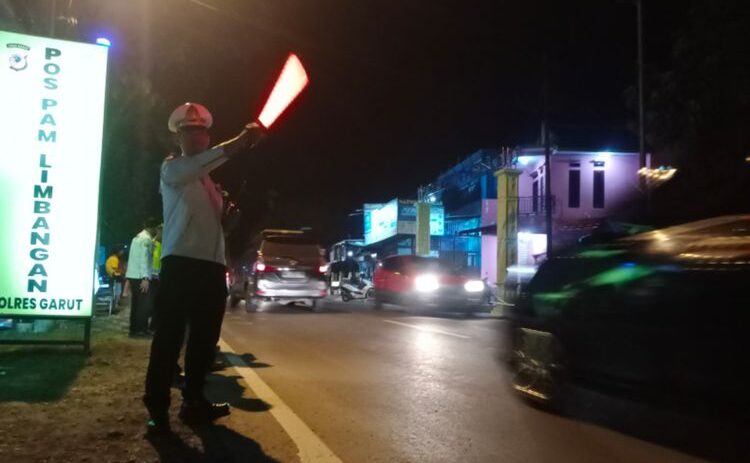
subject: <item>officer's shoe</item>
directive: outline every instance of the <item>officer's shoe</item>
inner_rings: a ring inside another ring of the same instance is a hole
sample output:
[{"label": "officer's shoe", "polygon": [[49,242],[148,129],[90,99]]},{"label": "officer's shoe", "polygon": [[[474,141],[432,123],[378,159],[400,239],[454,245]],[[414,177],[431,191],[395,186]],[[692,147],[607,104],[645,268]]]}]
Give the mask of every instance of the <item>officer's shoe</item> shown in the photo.
[{"label": "officer's shoe", "polygon": [[186,380],[184,375],[179,373],[176,373],[173,377],[172,383],[172,387],[177,389],[182,390],[185,388]]},{"label": "officer's shoe", "polygon": [[223,370],[227,367],[226,363],[222,360],[215,360],[212,364],[210,368],[210,372],[215,372]]},{"label": "officer's shoe", "polygon": [[186,424],[191,425],[208,424],[219,418],[226,416],[230,414],[230,406],[226,403],[211,403],[207,401],[189,402],[185,401],[182,405],[178,417]]}]

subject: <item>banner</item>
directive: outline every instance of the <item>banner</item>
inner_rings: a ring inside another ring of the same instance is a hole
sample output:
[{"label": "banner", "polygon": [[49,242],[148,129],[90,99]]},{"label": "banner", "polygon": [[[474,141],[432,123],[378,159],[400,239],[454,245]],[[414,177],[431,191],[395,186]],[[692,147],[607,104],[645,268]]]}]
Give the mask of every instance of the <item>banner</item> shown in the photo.
[{"label": "banner", "polygon": [[102,46],[72,42],[0,31],[0,125],[3,135],[3,147],[0,151],[0,315],[88,317],[92,312],[102,139],[108,49]]},{"label": "banner", "polygon": [[[417,206],[416,201],[410,200],[399,200],[398,209],[398,234],[405,234],[415,235],[417,231],[416,223],[417,217]],[[445,218],[444,207],[440,204],[430,204],[430,236],[443,236],[445,233],[444,226]]]},{"label": "banner", "polygon": [[[416,223],[417,207],[415,201],[395,199],[385,204],[364,204],[364,237],[365,245],[369,245],[397,235],[397,234],[416,235]],[[430,236],[444,236],[445,213],[442,205],[431,204],[430,211]]]}]

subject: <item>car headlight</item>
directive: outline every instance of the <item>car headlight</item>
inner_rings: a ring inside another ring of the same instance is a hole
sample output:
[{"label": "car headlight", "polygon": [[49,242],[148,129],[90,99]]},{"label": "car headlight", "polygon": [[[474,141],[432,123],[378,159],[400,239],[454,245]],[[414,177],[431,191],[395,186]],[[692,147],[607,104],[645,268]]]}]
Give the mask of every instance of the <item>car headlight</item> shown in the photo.
[{"label": "car headlight", "polygon": [[477,280],[468,280],[464,285],[464,287],[465,291],[473,293],[480,292],[484,291],[485,287],[483,281]]},{"label": "car headlight", "polygon": [[431,292],[437,290],[439,287],[439,283],[438,278],[434,275],[420,275],[415,278],[414,282],[415,288],[418,292]]}]

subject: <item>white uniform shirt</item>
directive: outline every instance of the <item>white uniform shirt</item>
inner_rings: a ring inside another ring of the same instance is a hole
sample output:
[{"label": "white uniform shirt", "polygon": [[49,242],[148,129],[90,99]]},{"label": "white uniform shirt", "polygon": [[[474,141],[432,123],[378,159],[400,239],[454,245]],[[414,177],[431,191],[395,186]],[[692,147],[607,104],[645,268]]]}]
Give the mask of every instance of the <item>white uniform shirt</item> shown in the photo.
[{"label": "white uniform shirt", "polygon": [[130,279],[138,279],[151,278],[152,274],[153,246],[152,237],[146,230],[142,230],[139,234],[135,236],[131,242],[126,277]]},{"label": "white uniform shirt", "polygon": [[221,220],[222,216],[223,200],[221,193],[215,183],[209,178],[208,173],[225,162],[228,158],[222,147],[217,147],[193,156],[182,156],[166,159],[162,165],[160,187],[163,203],[164,225],[162,247],[162,258],[169,256],[180,256],[219,263],[225,265],[225,246]]}]

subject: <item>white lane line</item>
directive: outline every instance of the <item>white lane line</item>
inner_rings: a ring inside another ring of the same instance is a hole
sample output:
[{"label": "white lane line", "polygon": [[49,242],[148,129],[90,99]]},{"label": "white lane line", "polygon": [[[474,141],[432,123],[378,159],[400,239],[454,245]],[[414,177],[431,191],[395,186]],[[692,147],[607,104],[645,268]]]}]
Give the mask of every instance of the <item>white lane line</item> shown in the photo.
[{"label": "white lane line", "polygon": [[244,363],[234,349],[225,340],[219,339],[219,345],[222,351],[234,354],[226,357],[240,375],[259,398],[271,406],[270,412],[286,432],[298,448],[298,455],[302,463],[341,463],[341,461],[311,429],[302,421],[260,377],[254,370]]},{"label": "white lane line", "polygon": [[426,326],[411,324],[388,319],[384,319],[383,322],[394,324],[411,328],[420,331],[441,334],[458,338],[466,339],[470,339],[472,337],[461,334],[443,330]]}]

